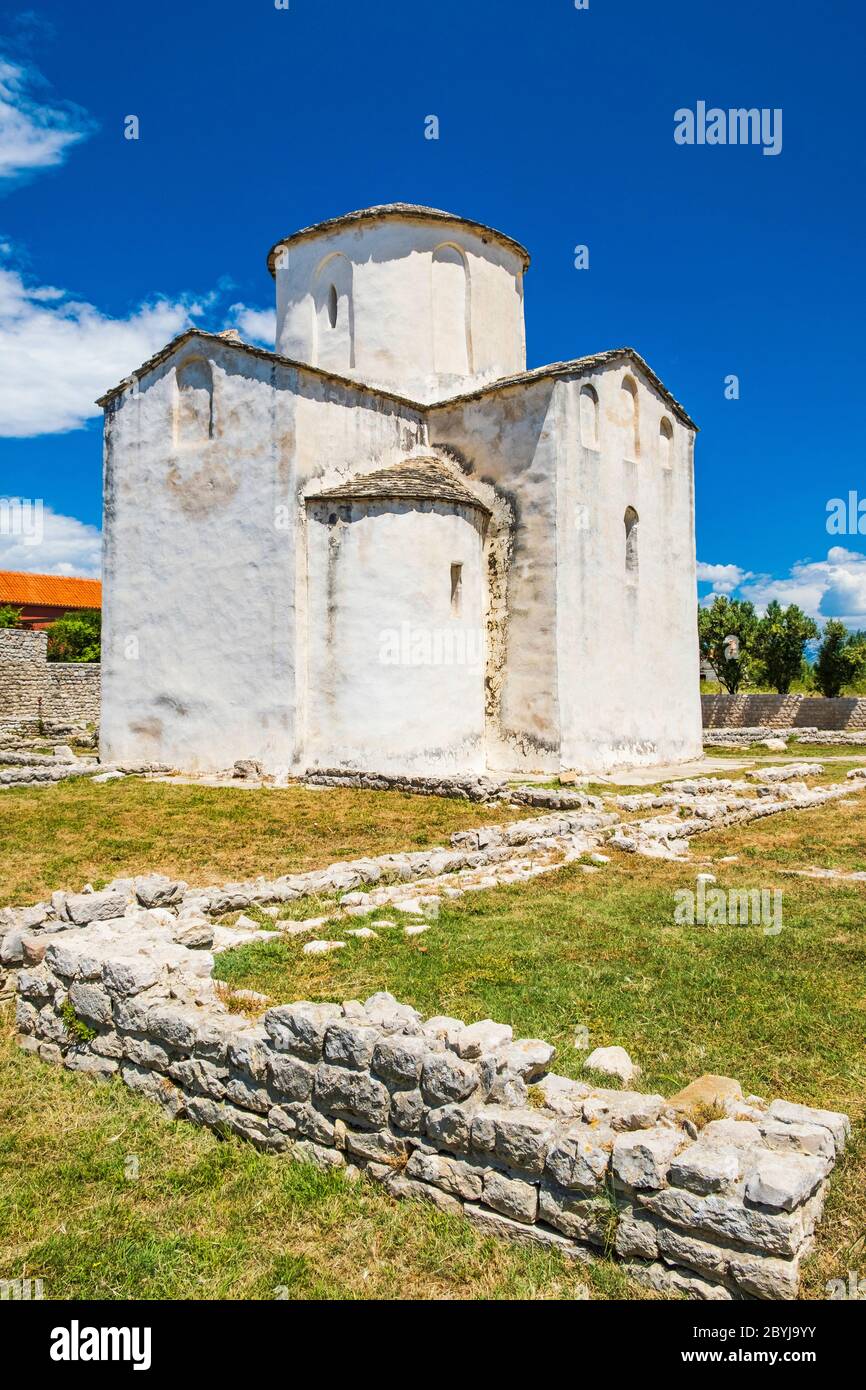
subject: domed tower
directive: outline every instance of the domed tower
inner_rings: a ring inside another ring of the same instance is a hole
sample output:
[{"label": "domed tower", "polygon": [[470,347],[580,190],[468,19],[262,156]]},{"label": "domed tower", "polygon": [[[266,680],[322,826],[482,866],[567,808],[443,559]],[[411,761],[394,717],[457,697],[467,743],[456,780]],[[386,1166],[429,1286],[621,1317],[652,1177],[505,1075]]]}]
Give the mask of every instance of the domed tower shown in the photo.
[{"label": "domed tower", "polygon": [[405,204],[391,204],[350,213],[306,228],[275,243],[267,262],[276,282],[277,314],[276,353],[424,402],[468,390],[486,381],[526,370],[523,278],[530,256],[518,242],[482,224],[434,209]]}]

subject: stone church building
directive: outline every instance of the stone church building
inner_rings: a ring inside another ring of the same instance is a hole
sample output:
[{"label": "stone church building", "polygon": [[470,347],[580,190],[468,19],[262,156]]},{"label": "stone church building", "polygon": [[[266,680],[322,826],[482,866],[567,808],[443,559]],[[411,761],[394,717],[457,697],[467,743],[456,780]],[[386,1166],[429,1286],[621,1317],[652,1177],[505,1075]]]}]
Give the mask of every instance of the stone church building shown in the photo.
[{"label": "stone church building", "polygon": [[269,771],[338,768],[409,773],[590,770],[691,759],[701,753],[694,533],[694,423],[638,354],[627,347],[527,371],[523,299],[529,255],[516,240],[471,220],[415,205],[393,204],[333,218],[279,240],[267,260],[277,288],[276,351],[247,345],[234,333],[185,332],[105,396],[104,609],[102,758],[157,761],[186,770],[221,770],[241,758],[259,759]]}]

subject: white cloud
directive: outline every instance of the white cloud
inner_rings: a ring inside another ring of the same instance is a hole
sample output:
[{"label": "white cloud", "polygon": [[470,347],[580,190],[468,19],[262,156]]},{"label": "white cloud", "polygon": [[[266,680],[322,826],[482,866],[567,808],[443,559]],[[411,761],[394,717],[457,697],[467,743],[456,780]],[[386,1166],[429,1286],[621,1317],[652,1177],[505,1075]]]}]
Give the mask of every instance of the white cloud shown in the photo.
[{"label": "white cloud", "polygon": [[0,436],[30,436],[74,430],[101,413],[93,401],[156,352],[204,311],[201,303],[189,297],[163,298],[139,305],[126,318],[109,318],[90,303],[67,299],[65,291],[49,286],[27,286],[18,270],[0,265]]},{"label": "white cloud", "polygon": [[711,584],[713,594],[730,594],[745,580],[753,577],[751,573],[733,564],[708,564],[697,562],[697,577],[699,582],[706,582]]},{"label": "white cloud", "polygon": [[8,499],[6,507],[0,510],[0,569],[25,572],[99,578],[101,570],[101,534],[99,528],[58,512],[45,505],[35,514],[31,504],[24,512],[24,524],[10,524],[9,518],[14,512],[14,499]]},{"label": "white cloud", "polygon": [[[783,607],[795,603],[820,624],[831,618],[839,618],[851,628],[866,629],[866,555],[838,546],[830,549],[825,560],[804,560],[796,562],[786,576],[775,576],[741,571],[737,566],[698,565],[698,580],[713,583],[713,590],[700,601],[704,607],[711,602],[715,593],[737,593],[739,597],[752,601],[761,614],[769,602],[776,599]],[[741,576],[729,588],[727,571]]]},{"label": "white cloud", "polygon": [[276,313],[274,309],[256,309],[237,302],[229,307],[234,323],[245,338],[262,345],[272,350],[275,342],[276,324]]},{"label": "white cloud", "polygon": [[32,91],[42,83],[39,74],[0,57],[0,180],[15,180],[39,170],[62,164],[70,148],[88,135],[93,130],[93,123],[83,111],[68,103],[58,103],[53,106],[42,104]]}]

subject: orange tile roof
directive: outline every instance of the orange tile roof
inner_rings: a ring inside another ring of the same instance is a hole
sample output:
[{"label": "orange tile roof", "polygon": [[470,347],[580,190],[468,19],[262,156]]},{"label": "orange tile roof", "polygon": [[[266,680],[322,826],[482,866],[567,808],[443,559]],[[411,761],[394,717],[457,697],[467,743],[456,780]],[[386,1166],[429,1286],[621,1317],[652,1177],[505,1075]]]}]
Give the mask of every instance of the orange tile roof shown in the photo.
[{"label": "orange tile roof", "polygon": [[16,606],[37,605],[70,609],[101,609],[102,591],[101,581],[85,578],[0,571],[0,604]]}]

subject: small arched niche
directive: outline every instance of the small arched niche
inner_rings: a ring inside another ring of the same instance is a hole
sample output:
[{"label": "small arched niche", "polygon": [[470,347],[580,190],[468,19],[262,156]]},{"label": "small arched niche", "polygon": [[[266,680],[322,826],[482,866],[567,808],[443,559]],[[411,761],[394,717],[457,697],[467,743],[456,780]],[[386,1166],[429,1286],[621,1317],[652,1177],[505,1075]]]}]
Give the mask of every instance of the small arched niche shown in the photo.
[{"label": "small arched niche", "polygon": [[434,249],[432,264],[432,312],[434,369],[437,374],[452,376],[468,376],[472,370],[472,357],[470,323],[470,287],[468,269],[464,253],[456,244],[444,243]]},{"label": "small arched niche", "polygon": [[191,357],[176,368],[175,379],[174,434],[176,444],[182,446],[200,444],[210,439],[213,433],[213,379],[211,366],[205,359]]},{"label": "small arched niche", "polygon": [[635,460],[640,457],[639,401],[637,384],[632,376],[624,376],[621,387],[624,406],[624,419],[627,432],[626,437],[626,456]]},{"label": "small arched niche", "polygon": [[580,398],[580,437],[582,445],[586,448],[596,450],[599,446],[599,400],[597,392],[591,384],[585,384],[581,387]]},{"label": "small arched niche", "polygon": [[313,288],[314,338],[314,365],[342,374],[354,366],[354,317],[352,264],[343,253],[333,253],[322,262],[314,277]]},{"label": "small arched niche", "polygon": [[636,583],[638,572],[638,545],[639,519],[637,511],[633,507],[627,506],[624,516],[625,538],[625,568],[627,581]]},{"label": "small arched niche", "polygon": [[662,467],[667,468],[673,467],[673,427],[669,418],[665,416],[661,420],[659,430],[659,456]]}]

